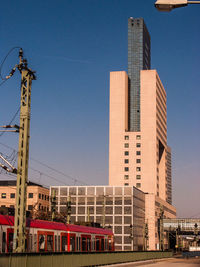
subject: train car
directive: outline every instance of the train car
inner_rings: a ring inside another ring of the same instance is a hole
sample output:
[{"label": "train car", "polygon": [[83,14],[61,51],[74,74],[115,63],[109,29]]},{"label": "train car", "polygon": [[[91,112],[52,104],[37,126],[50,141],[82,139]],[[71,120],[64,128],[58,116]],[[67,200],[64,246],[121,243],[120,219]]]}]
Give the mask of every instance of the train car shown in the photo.
[{"label": "train car", "polygon": [[[35,220],[27,219],[26,224],[26,252],[75,252],[110,251],[114,251],[114,237],[112,231],[106,229],[93,227],[84,226],[68,224],[63,223],[40,220]],[[0,215],[0,253],[13,252],[14,216]]]}]

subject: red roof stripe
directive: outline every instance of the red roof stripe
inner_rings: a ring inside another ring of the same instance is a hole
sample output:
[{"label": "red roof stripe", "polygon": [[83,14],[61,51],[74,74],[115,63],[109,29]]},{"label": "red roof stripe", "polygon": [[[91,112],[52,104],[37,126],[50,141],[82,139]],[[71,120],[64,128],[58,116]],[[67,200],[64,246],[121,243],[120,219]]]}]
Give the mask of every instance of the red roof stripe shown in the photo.
[{"label": "red roof stripe", "polygon": [[[113,235],[112,231],[106,229],[100,228],[90,227],[78,225],[74,225],[70,224],[71,225],[66,225],[63,223],[55,222],[40,220],[35,220],[27,219],[26,224],[27,227],[44,229],[55,230],[65,231],[74,232],[79,232],[91,234],[92,234]],[[0,215],[0,225],[5,225],[14,226],[14,217],[12,216],[4,215]]]}]

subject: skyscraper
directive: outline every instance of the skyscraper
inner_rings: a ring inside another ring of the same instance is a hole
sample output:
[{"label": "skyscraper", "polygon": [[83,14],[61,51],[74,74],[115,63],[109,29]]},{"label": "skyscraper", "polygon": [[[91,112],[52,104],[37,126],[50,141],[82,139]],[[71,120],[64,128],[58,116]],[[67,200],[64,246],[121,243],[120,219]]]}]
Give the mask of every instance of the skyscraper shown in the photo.
[{"label": "skyscraper", "polygon": [[151,43],[150,36],[144,21],[143,18],[133,19],[135,18],[129,18],[128,21],[128,66],[129,88],[129,118],[128,125],[129,131],[133,131],[136,132],[140,131],[140,70],[147,70],[151,68]]},{"label": "skyscraper", "polygon": [[125,71],[115,72],[111,72],[110,77],[110,122],[109,145],[109,185],[126,186],[133,185],[145,192],[153,194],[161,198],[169,203],[172,203],[171,188],[171,151],[167,144],[167,122],[166,99],[166,93],[161,81],[156,70],[150,70],[150,36],[146,26],[142,18],[138,19],[129,18],[128,23],[128,76]]}]

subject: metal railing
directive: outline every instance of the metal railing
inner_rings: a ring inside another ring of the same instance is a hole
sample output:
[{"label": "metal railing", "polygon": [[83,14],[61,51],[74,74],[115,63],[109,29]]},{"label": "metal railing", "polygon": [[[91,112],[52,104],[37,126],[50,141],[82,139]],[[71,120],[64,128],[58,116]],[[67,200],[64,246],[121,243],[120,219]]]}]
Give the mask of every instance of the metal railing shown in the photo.
[{"label": "metal railing", "polygon": [[169,258],[173,256],[173,253],[170,251],[164,252],[160,251],[134,252],[131,251],[127,252],[123,252],[95,253],[97,252],[91,253],[62,253],[58,252],[54,253],[12,253],[0,254],[0,267],[61,267],[68,267],[91,266],[95,266],[109,264],[130,262],[146,260],[166,258]]}]

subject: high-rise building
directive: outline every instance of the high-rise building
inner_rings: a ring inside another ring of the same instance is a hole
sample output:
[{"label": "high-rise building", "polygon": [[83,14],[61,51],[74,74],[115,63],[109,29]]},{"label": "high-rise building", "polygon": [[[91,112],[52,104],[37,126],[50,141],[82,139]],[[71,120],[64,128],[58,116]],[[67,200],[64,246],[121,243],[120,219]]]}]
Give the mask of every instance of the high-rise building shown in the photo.
[{"label": "high-rise building", "polygon": [[151,51],[150,36],[146,26],[142,18],[137,19],[129,18],[128,23],[128,74],[124,71],[110,72],[110,105],[109,138],[109,185],[127,187],[134,186],[145,193],[145,225],[147,225],[148,233],[149,249],[158,249],[167,248],[167,240],[162,238],[162,232],[159,228],[158,220],[163,216],[167,218],[174,218],[176,215],[176,209],[172,205],[171,170],[171,150],[167,143],[167,119],[166,92],[158,75],[156,70],[151,70]]},{"label": "high-rise building", "polygon": [[109,145],[109,185],[134,186],[147,193],[153,194],[157,196],[171,204],[172,200],[171,191],[171,151],[167,144],[167,123],[166,100],[166,93],[156,70],[150,70],[150,37],[146,26],[143,19],[136,19],[130,18],[128,22],[128,76],[125,71],[111,72],[110,77],[110,122]]},{"label": "high-rise building", "polygon": [[151,43],[150,36],[144,21],[143,18],[133,19],[135,18],[129,18],[128,23],[128,66],[129,88],[129,116],[128,125],[129,131],[133,131],[135,132],[140,131],[140,70],[147,70],[151,68]]}]

